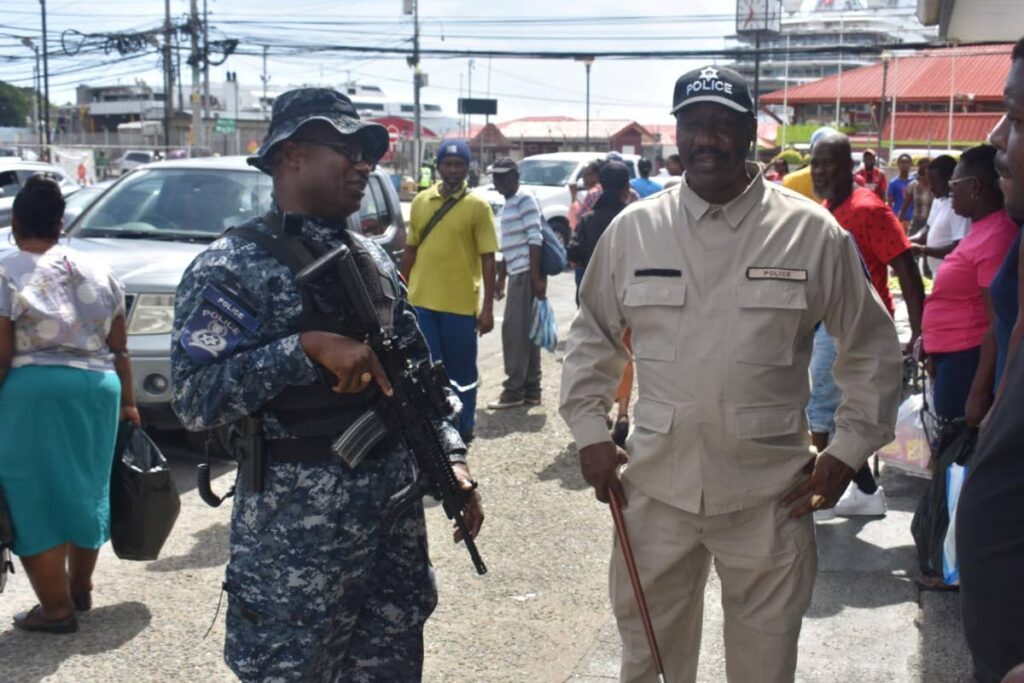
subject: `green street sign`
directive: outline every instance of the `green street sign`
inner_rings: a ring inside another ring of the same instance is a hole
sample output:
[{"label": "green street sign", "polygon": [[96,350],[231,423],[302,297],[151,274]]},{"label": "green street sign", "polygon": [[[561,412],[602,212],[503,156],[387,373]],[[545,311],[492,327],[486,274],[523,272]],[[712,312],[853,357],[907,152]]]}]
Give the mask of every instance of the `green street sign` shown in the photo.
[{"label": "green street sign", "polygon": [[214,132],[220,134],[230,134],[236,132],[236,120],[232,118],[219,118],[215,121]]}]

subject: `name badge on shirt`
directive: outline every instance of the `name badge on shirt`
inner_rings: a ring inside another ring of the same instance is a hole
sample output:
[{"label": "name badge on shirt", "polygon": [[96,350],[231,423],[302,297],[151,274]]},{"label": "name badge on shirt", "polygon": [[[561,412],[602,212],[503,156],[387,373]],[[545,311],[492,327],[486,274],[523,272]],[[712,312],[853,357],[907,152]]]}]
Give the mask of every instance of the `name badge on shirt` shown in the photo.
[{"label": "name badge on shirt", "polygon": [[259,327],[259,322],[250,308],[242,302],[237,293],[209,284],[203,290],[200,304],[183,328],[179,342],[190,358],[199,363],[211,362],[231,353],[246,334],[254,332]]},{"label": "name badge on shirt", "polygon": [[774,268],[762,267],[748,267],[746,275],[748,280],[780,280],[806,282],[808,279],[808,272],[804,269]]}]

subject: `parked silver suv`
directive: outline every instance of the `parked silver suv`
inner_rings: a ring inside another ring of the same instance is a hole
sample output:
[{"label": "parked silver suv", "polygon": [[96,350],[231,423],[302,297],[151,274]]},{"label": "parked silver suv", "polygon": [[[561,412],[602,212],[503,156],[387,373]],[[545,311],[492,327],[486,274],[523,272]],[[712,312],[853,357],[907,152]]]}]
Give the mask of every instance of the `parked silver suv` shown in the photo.
[{"label": "parked silver suv", "polygon": [[[126,175],[80,214],[68,229],[70,247],[103,257],[125,284],[128,307],[127,324],[136,398],[145,426],[179,430],[180,424],[170,408],[170,336],[175,292],[185,269],[202,250],[225,230],[266,212],[270,208],[272,183],[270,177],[245,164],[243,156],[166,161],[142,167]],[[378,170],[371,175],[360,212],[350,217],[348,228],[375,240],[397,260],[405,247],[405,228],[398,196],[388,175]],[[8,248],[6,234],[0,234],[0,250]]]}]

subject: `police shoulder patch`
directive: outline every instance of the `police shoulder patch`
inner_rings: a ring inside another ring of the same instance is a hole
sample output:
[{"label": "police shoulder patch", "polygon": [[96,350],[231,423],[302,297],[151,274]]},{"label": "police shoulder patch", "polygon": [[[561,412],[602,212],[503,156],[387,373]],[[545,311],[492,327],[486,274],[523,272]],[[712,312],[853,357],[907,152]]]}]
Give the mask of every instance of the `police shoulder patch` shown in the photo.
[{"label": "police shoulder patch", "polygon": [[184,326],[179,341],[182,347],[195,362],[202,363],[211,362],[229,355],[246,335],[254,332],[259,326],[259,321],[254,311],[237,292],[226,286],[207,284],[202,291],[200,303]]}]

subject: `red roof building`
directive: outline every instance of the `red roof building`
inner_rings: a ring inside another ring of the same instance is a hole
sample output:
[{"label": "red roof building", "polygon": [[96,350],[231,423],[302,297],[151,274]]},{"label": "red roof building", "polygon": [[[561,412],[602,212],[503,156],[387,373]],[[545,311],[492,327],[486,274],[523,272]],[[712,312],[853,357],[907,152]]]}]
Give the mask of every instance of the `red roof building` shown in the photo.
[{"label": "red roof building", "polygon": [[[910,55],[891,58],[887,66],[886,99],[896,98],[897,106],[915,104],[948,106],[951,93],[955,100],[968,100],[966,106],[971,110],[998,108],[1003,104],[1003,86],[1010,67],[1011,44],[926,50]],[[785,99],[790,106],[813,104],[834,104],[838,93],[843,104],[878,104],[881,98],[884,65],[877,64],[849,71],[813,82],[763,95],[760,99],[761,104],[782,104]]]},{"label": "red roof building", "polygon": [[[1011,65],[1012,44],[995,45],[924,50],[913,54],[890,58],[887,64],[876,64],[762,96],[759,104],[766,106],[786,104],[793,109],[793,124],[828,123],[836,120],[837,97],[839,102],[839,120],[841,124],[852,126],[862,135],[876,135],[881,126],[884,139],[903,145],[925,141],[961,146],[982,143],[1005,109],[1003,102],[1003,87]],[[879,123],[884,77],[888,117]]]}]

